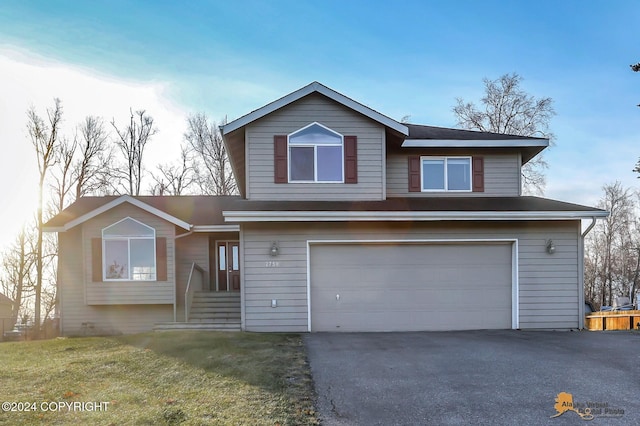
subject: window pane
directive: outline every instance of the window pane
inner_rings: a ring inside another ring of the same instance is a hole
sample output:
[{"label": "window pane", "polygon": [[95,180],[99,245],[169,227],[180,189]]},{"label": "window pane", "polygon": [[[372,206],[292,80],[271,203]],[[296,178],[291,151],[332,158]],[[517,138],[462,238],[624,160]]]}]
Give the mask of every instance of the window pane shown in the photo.
[{"label": "window pane", "polygon": [[154,251],[155,241],[152,239],[132,239],[130,242],[130,248],[131,252],[130,256],[131,260],[131,279],[136,280],[156,280],[155,267],[155,249]]},{"label": "window pane", "polygon": [[128,218],[120,222],[112,225],[108,227],[103,230],[103,235],[108,236],[108,235],[121,236],[154,236],[154,230],[147,226],[137,222],[129,218]]},{"label": "window pane", "polygon": [[128,270],[129,267],[128,262],[128,240],[105,240],[104,245],[104,265],[105,279],[129,279]]},{"label": "window pane", "polygon": [[220,245],[222,246],[219,246],[219,252],[218,256],[219,262],[219,270],[223,272],[226,268],[226,248],[224,245]]},{"label": "window pane", "polygon": [[444,190],[444,160],[423,160],[423,171],[422,175],[423,179],[423,189],[428,190]]},{"label": "window pane", "polygon": [[447,159],[447,176],[448,190],[471,190],[470,169],[470,159]]},{"label": "window pane", "polygon": [[321,126],[315,124],[304,129],[294,133],[289,138],[289,144],[315,144],[319,145],[328,144],[342,144],[342,138],[338,135]]},{"label": "window pane", "polygon": [[314,181],[314,147],[290,147],[290,172],[292,181]]},{"label": "window pane", "polygon": [[343,160],[342,155],[342,148],[335,146],[317,146],[317,153],[318,181],[342,181]]},{"label": "window pane", "polygon": [[233,262],[232,269],[235,271],[239,270],[239,248],[237,245],[233,245],[232,248],[232,258]]}]

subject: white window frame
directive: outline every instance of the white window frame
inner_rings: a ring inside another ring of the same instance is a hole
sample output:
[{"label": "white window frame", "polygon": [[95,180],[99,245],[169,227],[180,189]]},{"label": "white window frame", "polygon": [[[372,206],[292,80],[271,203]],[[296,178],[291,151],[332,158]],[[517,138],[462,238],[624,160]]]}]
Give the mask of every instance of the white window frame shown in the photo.
[{"label": "white window frame", "polygon": [[[116,281],[123,282],[142,282],[157,281],[157,264],[156,241],[156,233],[155,229],[137,220],[130,217],[126,217],[102,229],[102,271],[103,281],[107,281],[112,282]],[[153,254],[153,278],[141,280],[133,278],[133,273],[131,265],[131,240],[152,240]],[[108,241],[127,241],[127,270],[128,278],[107,278],[107,273],[106,245]],[[150,230],[153,236],[119,235],[111,235],[105,236],[105,231],[112,227],[117,225],[129,219]]]},{"label": "white window frame", "polygon": [[[313,122],[287,135],[287,152],[288,174],[288,182],[293,183],[324,183],[337,184],[344,183],[345,168],[344,161],[344,136],[341,134],[317,122]],[[342,171],[340,180],[332,181],[322,181],[318,180],[318,162],[317,164],[318,157],[317,152],[318,146],[328,147],[329,146],[339,146],[341,150],[341,169]],[[296,147],[314,147],[314,180],[292,180],[291,175],[291,146]],[[294,143],[293,146],[290,142],[291,137],[304,130],[315,125],[319,126],[340,138],[340,144],[332,144]]]},{"label": "white window frame", "polygon": [[[473,171],[472,156],[420,156],[420,182],[421,192],[455,192],[459,193],[472,192],[473,188]],[[448,171],[447,162],[451,159],[457,160],[462,159],[467,159],[469,162],[469,189],[453,190],[448,189]],[[424,188],[424,178],[423,174],[424,168],[424,160],[444,160],[444,189],[428,189]]]}]

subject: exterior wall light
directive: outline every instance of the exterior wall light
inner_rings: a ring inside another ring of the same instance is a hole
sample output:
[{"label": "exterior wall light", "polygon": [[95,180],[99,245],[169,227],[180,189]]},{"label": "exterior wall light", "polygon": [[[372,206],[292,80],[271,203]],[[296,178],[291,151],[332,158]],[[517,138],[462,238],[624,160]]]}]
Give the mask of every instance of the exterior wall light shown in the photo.
[{"label": "exterior wall light", "polygon": [[278,256],[279,252],[279,248],[278,243],[277,241],[273,241],[269,252],[272,257],[274,257]]},{"label": "exterior wall light", "polygon": [[546,250],[548,254],[554,254],[556,250],[556,247],[554,243],[551,239],[550,239],[546,241]]}]

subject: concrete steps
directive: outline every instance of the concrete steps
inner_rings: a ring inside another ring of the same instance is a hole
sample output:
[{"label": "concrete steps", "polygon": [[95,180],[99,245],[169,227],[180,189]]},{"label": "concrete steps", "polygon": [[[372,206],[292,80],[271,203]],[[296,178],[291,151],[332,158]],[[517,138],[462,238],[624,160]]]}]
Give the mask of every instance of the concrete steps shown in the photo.
[{"label": "concrete steps", "polygon": [[172,323],[160,323],[155,325],[154,330],[206,330],[229,331],[241,331],[241,303],[240,294],[236,292],[194,292],[188,322]]},{"label": "concrete steps", "polygon": [[190,322],[186,323],[172,322],[167,323],[159,323],[154,326],[154,331],[188,330],[217,331],[241,331],[241,327],[240,322],[234,323],[198,323]]}]

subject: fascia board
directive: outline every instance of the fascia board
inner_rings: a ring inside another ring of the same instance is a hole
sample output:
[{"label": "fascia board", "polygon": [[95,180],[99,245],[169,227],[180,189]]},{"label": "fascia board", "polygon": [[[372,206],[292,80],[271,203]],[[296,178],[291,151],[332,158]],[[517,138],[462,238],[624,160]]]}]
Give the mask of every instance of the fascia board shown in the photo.
[{"label": "fascia board", "polygon": [[549,147],[549,141],[544,139],[514,139],[492,140],[484,140],[480,139],[476,140],[448,139],[407,139],[402,143],[401,147],[406,148],[457,148],[461,147],[466,148],[501,148],[520,147],[524,148],[529,147]]},{"label": "fascia board", "polygon": [[196,233],[213,232],[240,232],[240,225],[195,225],[192,230]]},{"label": "fascia board", "polygon": [[265,212],[261,211],[256,212],[238,211],[224,211],[223,215],[226,222],[303,222],[316,221],[320,222],[343,221],[414,221],[475,220],[484,221],[507,220],[553,220],[584,219],[596,217],[606,217],[608,212],[565,211],[561,212],[553,211],[521,212],[517,211],[497,212],[493,211],[475,212],[390,212],[386,211],[380,212],[372,211],[366,212],[320,211],[308,212],[274,211]]},{"label": "fascia board", "polygon": [[64,232],[117,206],[126,202],[150,213],[186,230],[191,230],[191,225],[165,212],[147,204],[128,195],[123,195],[67,223],[62,227],[64,231],[59,230],[54,232]]}]

